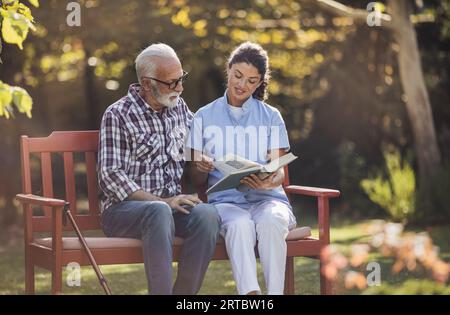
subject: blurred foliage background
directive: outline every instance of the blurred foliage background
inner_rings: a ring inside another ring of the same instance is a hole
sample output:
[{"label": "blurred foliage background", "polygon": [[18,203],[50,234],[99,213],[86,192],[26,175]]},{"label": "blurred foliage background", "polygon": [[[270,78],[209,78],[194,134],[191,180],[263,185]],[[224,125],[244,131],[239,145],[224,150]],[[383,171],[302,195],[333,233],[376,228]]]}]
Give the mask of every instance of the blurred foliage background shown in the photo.
[{"label": "blurred foliage background", "polygon": [[[20,209],[14,202],[14,195],[21,191],[19,150],[19,135],[46,136],[56,130],[75,130],[98,129],[102,114],[107,107],[125,94],[129,84],[136,82],[133,62],[137,53],[151,43],[162,42],[169,44],[179,53],[184,69],[190,73],[183,95],[192,112],[222,95],[224,90],[226,58],[235,46],[246,40],[258,42],[269,52],[272,74],[269,103],[280,109],[286,122],[293,152],[301,158],[290,167],[291,181],[297,184],[341,189],[342,196],[333,206],[333,214],[355,219],[387,216],[397,221],[416,223],[442,222],[450,218],[450,122],[449,91],[450,1],[399,1],[408,4],[417,38],[424,79],[431,106],[440,159],[435,172],[419,178],[418,154],[428,150],[416,143],[406,105],[408,101],[401,81],[398,58],[401,47],[390,29],[359,23],[348,16],[326,9],[327,1],[257,0],[247,1],[167,0],[80,0],[81,26],[69,26],[66,22],[68,1],[57,0],[39,1],[39,8],[24,0],[30,7],[35,23],[22,46],[2,43],[0,81],[11,86],[19,86],[27,91],[33,101],[32,118],[17,114],[13,119],[0,118],[0,225],[6,226],[20,222]],[[365,11],[368,2],[347,0],[340,3]],[[378,3],[381,11],[389,13],[391,1]],[[410,83],[422,79],[411,77]]]}]

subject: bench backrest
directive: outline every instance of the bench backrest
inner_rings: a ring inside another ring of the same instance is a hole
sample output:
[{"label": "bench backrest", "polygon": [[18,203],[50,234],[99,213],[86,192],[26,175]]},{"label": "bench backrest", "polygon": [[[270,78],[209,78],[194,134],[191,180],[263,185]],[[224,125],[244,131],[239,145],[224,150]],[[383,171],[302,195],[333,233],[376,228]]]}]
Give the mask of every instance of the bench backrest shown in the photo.
[{"label": "bench backrest", "polygon": [[[98,147],[99,133],[96,129],[95,131],[62,131],[54,132],[47,137],[39,138],[30,138],[26,136],[21,136],[21,153],[22,175],[23,193],[28,194],[32,193],[51,198],[60,198],[69,202],[71,212],[81,230],[92,230],[101,229],[100,218],[99,198],[97,180],[96,164]],[[82,185],[76,185],[75,172],[74,154],[82,154],[84,163],[76,162],[77,172],[85,173],[87,182],[87,193],[88,209],[87,213],[80,213],[77,208],[77,188],[81,189]],[[64,177],[64,196],[54,196],[54,169],[51,164],[56,156],[62,156]],[[51,209],[45,206],[41,214],[32,216],[33,232],[46,232],[51,231]],[[40,167],[41,179],[39,188],[32,187],[32,169],[36,168],[31,158],[34,154],[40,158]],[[204,191],[206,187],[201,187],[198,192],[200,198],[206,201],[206,196]],[[289,185],[289,173],[286,165],[284,186]],[[71,230],[71,226],[67,223],[66,230]],[[182,186],[186,184],[184,180]]]},{"label": "bench backrest", "polygon": [[[98,188],[97,183],[96,162],[98,146],[98,131],[62,131],[60,132],[53,132],[50,136],[42,138],[29,138],[26,136],[21,136],[21,155],[23,192],[27,194],[35,193],[46,197],[55,198],[53,178],[54,174],[52,166],[52,156],[62,156],[64,173],[64,188],[65,194],[63,199],[69,202],[71,211],[81,230],[91,230],[100,229]],[[74,163],[74,153],[82,153],[84,156],[85,166],[84,170],[86,175],[87,186],[88,213],[79,214],[77,210],[77,205]],[[37,232],[42,231],[51,231],[51,209],[45,206],[43,210],[43,215],[33,215],[32,219],[33,231]],[[37,191],[33,189],[31,171],[33,167],[31,159],[31,155],[37,155],[40,159],[41,181],[41,185]],[[66,229],[70,230],[70,224],[67,224]]]}]

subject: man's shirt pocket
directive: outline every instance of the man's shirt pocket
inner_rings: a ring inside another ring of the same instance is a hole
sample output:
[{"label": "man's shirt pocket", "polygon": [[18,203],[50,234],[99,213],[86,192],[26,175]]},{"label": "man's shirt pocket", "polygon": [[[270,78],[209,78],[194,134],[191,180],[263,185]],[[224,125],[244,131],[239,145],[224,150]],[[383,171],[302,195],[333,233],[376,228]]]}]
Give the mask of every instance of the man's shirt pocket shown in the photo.
[{"label": "man's shirt pocket", "polygon": [[139,162],[144,163],[151,163],[156,160],[156,159],[160,153],[161,145],[158,138],[158,134],[142,134],[137,137],[136,142],[136,158]]}]

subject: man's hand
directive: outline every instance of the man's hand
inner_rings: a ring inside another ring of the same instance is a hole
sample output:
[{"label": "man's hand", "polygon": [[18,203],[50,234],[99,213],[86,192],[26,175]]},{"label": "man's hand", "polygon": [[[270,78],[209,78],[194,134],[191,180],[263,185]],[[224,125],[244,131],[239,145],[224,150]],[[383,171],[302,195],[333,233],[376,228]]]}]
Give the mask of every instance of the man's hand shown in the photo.
[{"label": "man's hand", "polygon": [[275,188],[279,186],[279,182],[275,180],[278,174],[278,172],[274,172],[266,178],[262,180],[255,174],[252,174],[243,178],[240,182],[247,185],[248,186],[253,189],[267,190]]},{"label": "man's hand", "polygon": [[193,207],[198,204],[203,202],[195,195],[190,195],[182,194],[176,196],[164,199],[164,201],[168,203],[171,208],[185,214],[189,214],[188,210],[181,206],[186,205],[190,207]]},{"label": "man's hand", "polygon": [[213,159],[203,154],[199,154],[193,162],[197,170],[198,170],[204,173],[208,173],[214,170]]}]

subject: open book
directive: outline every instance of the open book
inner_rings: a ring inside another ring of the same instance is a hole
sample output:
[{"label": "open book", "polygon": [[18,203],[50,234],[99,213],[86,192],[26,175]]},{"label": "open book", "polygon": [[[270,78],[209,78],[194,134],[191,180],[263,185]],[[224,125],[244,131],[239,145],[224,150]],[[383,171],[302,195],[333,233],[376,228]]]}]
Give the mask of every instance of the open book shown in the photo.
[{"label": "open book", "polygon": [[207,194],[219,191],[235,188],[241,191],[245,190],[246,185],[240,184],[240,180],[245,177],[252,174],[257,174],[260,179],[264,179],[272,173],[288,164],[298,157],[290,153],[287,154],[276,159],[267,164],[263,165],[256,163],[235,155],[226,155],[223,159],[213,162],[214,166],[225,176],[206,191]]}]

